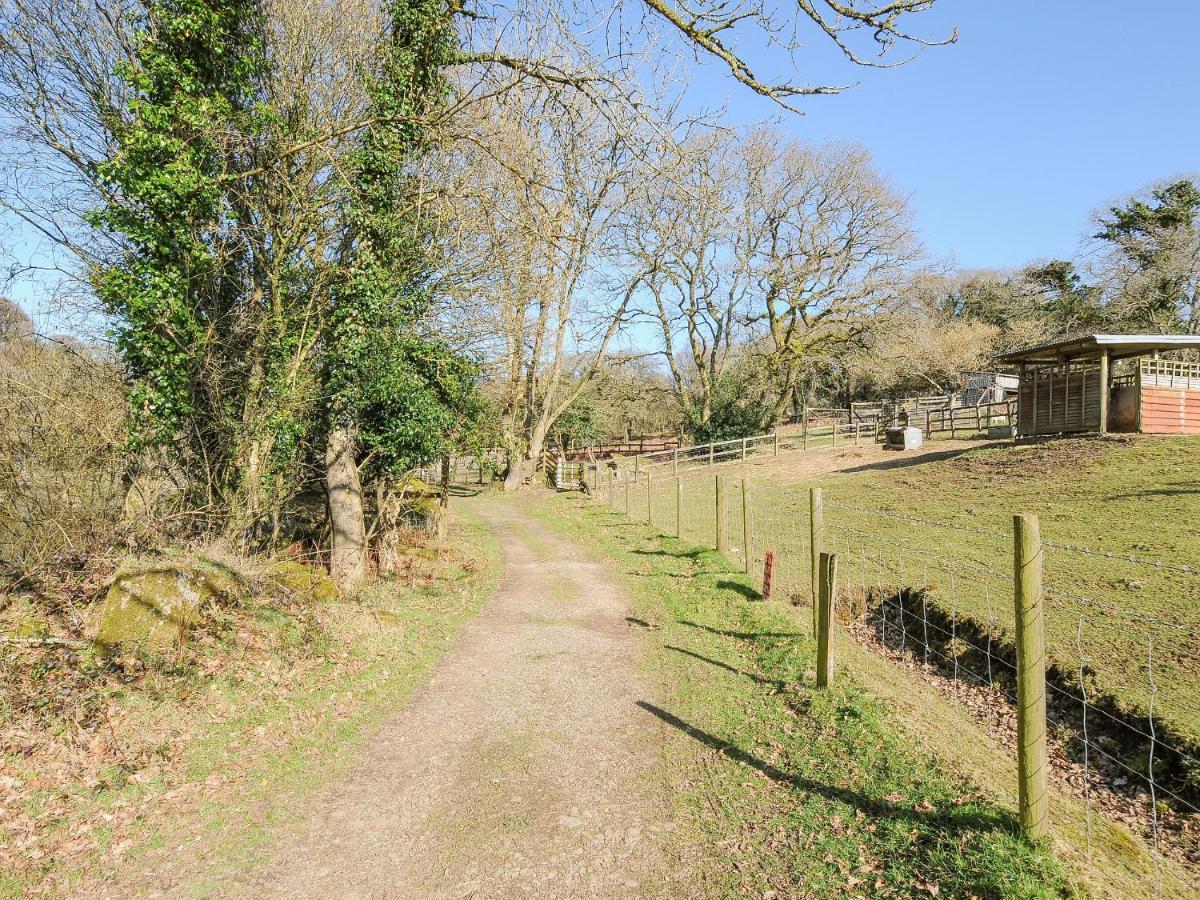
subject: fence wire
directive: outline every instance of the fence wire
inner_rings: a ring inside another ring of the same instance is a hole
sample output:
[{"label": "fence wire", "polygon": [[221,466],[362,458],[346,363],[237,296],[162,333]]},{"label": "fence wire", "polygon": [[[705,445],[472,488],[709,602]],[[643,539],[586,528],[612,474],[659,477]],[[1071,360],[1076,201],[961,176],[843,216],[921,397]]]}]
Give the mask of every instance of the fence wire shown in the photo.
[{"label": "fence wire", "polygon": [[[1055,783],[1083,804],[1088,854],[1104,850],[1092,840],[1099,815],[1139,832],[1151,849],[1156,893],[1194,895],[1200,882],[1200,566],[1155,558],[1152,547],[1109,551],[1054,539],[1053,526],[1043,524],[1044,602],[1050,766]],[[1012,532],[971,522],[971,510],[964,510],[963,521],[946,521],[903,510],[877,508],[826,496],[819,539],[823,550],[838,554],[838,607],[857,637],[898,662],[914,668],[967,706],[1003,744],[1013,745],[1017,689]],[[723,476],[725,551],[729,559],[760,579],[768,549],[774,556],[773,600],[807,606],[813,593],[810,495],[804,487],[745,481],[733,470]],[[624,472],[602,484],[599,497],[619,511],[692,545],[717,547],[717,480],[711,470],[671,475]]]}]

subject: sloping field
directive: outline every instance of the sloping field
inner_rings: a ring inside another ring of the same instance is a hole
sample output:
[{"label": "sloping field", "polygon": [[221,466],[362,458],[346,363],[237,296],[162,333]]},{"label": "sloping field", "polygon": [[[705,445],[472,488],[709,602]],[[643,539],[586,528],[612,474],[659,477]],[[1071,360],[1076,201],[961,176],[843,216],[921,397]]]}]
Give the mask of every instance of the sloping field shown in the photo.
[{"label": "sloping field", "polygon": [[[760,574],[766,549],[775,551],[777,589],[807,603],[809,590],[809,487],[825,491],[825,547],[839,552],[842,584],[870,597],[905,589],[946,615],[948,630],[963,623],[999,645],[1012,637],[1012,514],[1038,514],[1046,547],[1047,642],[1050,659],[1066,681],[1082,682],[1090,701],[1107,698],[1114,713],[1154,717],[1171,731],[1156,737],[1200,745],[1200,438],[1125,436],[1050,440],[1024,444],[957,445],[916,456],[863,453],[861,462],[843,456],[841,472],[819,471],[807,455],[728,473],[726,494],[728,553],[743,560],[742,475],[750,487],[751,570]],[[709,474],[684,481],[682,537],[711,546],[714,539],[715,482]],[[650,510],[661,529],[674,531],[675,483],[666,479],[654,487]],[[631,516],[645,518],[644,492],[635,494]]]}]

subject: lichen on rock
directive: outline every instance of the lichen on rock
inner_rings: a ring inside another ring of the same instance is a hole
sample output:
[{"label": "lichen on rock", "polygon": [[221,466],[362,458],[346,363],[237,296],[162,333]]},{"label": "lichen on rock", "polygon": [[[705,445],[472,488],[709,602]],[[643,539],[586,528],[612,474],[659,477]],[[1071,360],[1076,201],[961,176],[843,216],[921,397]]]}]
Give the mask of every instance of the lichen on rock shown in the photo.
[{"label": "lichen on rock", "polygon": [[201,621],[210,604],[239,602],[245,593],[240,577],[228,565],[206,557],[158,559],[145,563],[129,563],[116,575],[103,604],[99,630],[93,645],[97,652],[108,656],[122,646],[132,646],[159,654],[184,643],[190,630]]}]

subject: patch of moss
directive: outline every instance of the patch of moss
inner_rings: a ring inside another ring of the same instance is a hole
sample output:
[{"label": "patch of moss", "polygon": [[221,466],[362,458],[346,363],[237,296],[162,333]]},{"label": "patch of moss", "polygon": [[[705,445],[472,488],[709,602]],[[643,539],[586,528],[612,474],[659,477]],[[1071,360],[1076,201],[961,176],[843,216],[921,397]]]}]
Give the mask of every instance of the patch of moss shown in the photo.
[{"label": "patch of moss", "polygon": [[265,573],[267,580],[283,588],[298,597],[320,603],[331,602],[337,598],[337,590],[331,578],[322,570],[289,560],[275,560],[269,564]]},{"label": "patch of moss", "polygon": [[124,644],[156,653],[165,652],[186,640],[189,630],[197,624],[210,604],[238,602],[246,595],[241,579],[230,566],[207,557],[159,559],[149,563],[131,562],[118,572],[108,592],[102,608],[100,626],[93,647],[100,655],[110,655]]}]

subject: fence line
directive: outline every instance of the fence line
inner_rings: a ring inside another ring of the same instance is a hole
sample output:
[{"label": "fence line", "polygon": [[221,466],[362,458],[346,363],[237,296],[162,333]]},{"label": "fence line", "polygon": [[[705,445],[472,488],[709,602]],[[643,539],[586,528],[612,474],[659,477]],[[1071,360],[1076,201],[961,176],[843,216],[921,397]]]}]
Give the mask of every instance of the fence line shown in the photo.
[{"label": "fence line", "polygon": [[685,475],[731,463],[741,463],[754,458],[762,459],[843,446],[858,446],[877,441],[874,426],[863,424],[837,424],[821,426],[808,426],[802,432],[789,434],[772,433],[711,443],[640,455],[623,459],[586,463],[581,481],[594,491],[602,490],[602,481],[610,476],[619,480],[632,479],[637,483],[648,473],[656,477]]},{"label": "fence line", "polygon": [[[592,495],[623,511],[623,497],[633,490],[632,516],[692,544],[723,548],[729,560],[749,572],[760,573],[768,552],[773,558],[773,597],[807,606],[816,600],[811,560],[816,551],[835,555],[838,585],[829,602],[856,636],[900,663],[906,660],[977,714],[1012,722],[1027,705],[1017,702],[1035,672],[1041,676],[1044,711],[1020,733],[1050,734],[1042,767],[1059,787],[1078,796],[1084,809],[1089,854],[1095,816],[1116,811],[1149,841],[1159,892],[1168,883],[1195,892],[1200,843],[1200,707],[1196,702],[1200,677],[1200,568],[1037,537],[1025,549],[1046,574],[1047,584],[1033,588],[1045,651],[1023,646],[1030,626],[1018,620],[1012,597],[1019,596],[1013,532],[845,501],[825,496],[818,548],[810,535],[809,494],[805,489],[753,482],[707,469],[708,478],[689,471],[673,477],[639,467],[636,476],[606,480]],[[1137,609],[1106,595],[1141,589],[1143,581],[1160,591]],[[1044,827],[1044,813],[1021,817],[1033,837]],[[718,535],[717,493],[725,500],[724,535]],[[1021,808],[1027,813],[1038,786],[1027,784]],[[1021,768],[1026,774],[1039,764],[1036,747]],[[1038,660],[1035,670],[1020,662],[1031,655]]]}]

